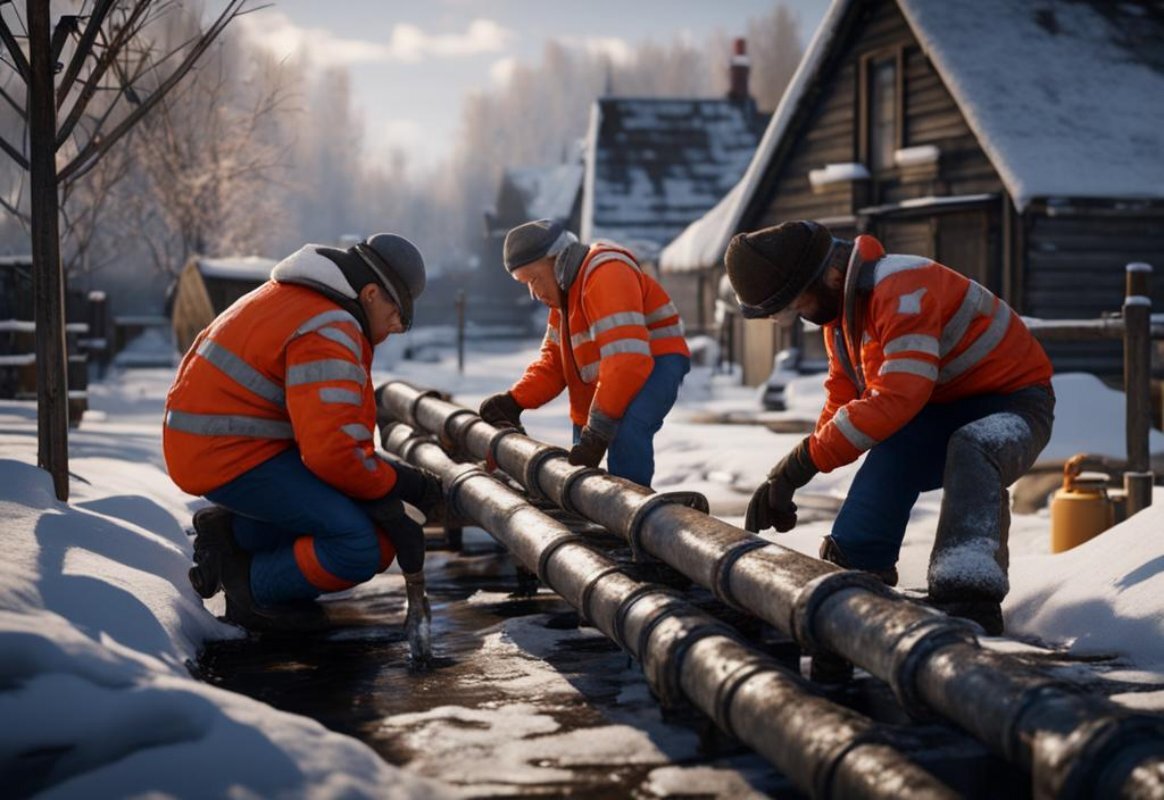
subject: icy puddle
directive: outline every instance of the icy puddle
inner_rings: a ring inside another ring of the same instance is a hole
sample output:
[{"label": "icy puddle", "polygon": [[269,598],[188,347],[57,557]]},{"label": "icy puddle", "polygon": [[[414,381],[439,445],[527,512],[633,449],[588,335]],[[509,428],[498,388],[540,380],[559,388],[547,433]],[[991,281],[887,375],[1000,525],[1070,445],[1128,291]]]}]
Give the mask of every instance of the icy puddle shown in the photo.
[{"label": "icy puddle", "polygon": [[518,582],[509,558],[478,537],[467,546],[467,554],[429,553],[428,568],[436,664],[425,672],[411,669],[403,631],[403,585],[399,574],[382,576],[351,595],[325,604],[335,628],[327,633],[295,639],[263,637],[216,643],[205,651],[199,665],[205,680],[285,710],[314,718],[331,729],[362,739],[387,761],[443,783],[455,796],[700,797],[801,796],[767,761],[723,737],[695,712],[664,713],[650,694],[637,665],[592,627],[576,627],[572,608],[543,587],[534,597],[510,597]]}]

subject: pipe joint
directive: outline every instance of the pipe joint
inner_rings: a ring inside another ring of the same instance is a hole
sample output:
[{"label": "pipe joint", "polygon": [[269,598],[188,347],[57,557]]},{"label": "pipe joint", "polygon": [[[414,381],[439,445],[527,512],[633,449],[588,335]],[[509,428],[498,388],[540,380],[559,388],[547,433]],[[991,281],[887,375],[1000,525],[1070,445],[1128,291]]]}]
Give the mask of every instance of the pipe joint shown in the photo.
[{"label": "pipe joint", "polygon": [[613,637],[616,643],[633,657],[641,659],[641,641],[636,641],[633,649],[628,639],[626,632],[627,621],[635,605],[645,597],[659,595],[667,596],[673,599],[683,599],[678,592],[651,584],[645,583],[639,585],[624,597],[616,610],[613,627]]},{"label": "pipe joint", "polygon": [[585,513],[574,504],[572,497],[573,489],[578,482],[592,476],[605,474],[600,468],[584,467],[579,467],[564,479],[562,487],[561,506],[564,510],[582,517],[589,518]]},{"label": "pipe joint", "polygon": [[758,537],[754,539],[743,540],[731,546],[717,561],[713,569],[713,586],[710,587],[717,598],[736,609],[749,613],[752,612],[737,601],[731,589],[731,580],[733,569],[740,558],[749,553],[768,546],[769,542]]},{"label": "pipe joint", "polygon": [[[681,505],[708,515],[710,506],[706,497],[701,493],[690,491],[676,491],[655,494],[648,497],[634,512],[627,526],[627,537],[635,561],[655,561],[654,557],[648,554],[641,542],[642,533],[648,516],[663,505]],[[564,494],[564,500],[570,495],[568,490]],[[571,484],[567,481],[567,488]]]},{"label": "pipe joint", "polygon": [[442,399],[445,396],[437,390],[430,389],[428,390],[418,391],[417,395],[408,406],[408,422],[415,427],[420,427],[417,416],[417,410],[421,402],[428,398]]},{"label": "pipe joint", "polygon": [[[539,556],[535,571],[539,579],[545,584],[549,586],[553,585],[549,579],[547,573],[549,561],[563,545],[583,542],[583,538],[575,533],[565,530],[552,538],[544,544]],[[578,609],[584,613],[585,609]]]},{"label": "pipe joint", "polygon": [[975,648],[979,647],[977,639],[978,626],[966,621],[935,615],[924,617],[908,627],[893,645],[891,673],[889,683],[902,706],[913,717],[920,720],[931,719],[934,715],[928,709],[918,685],[918,675],[921,668],[936,651],[955,644],[964,644]]},{"label": "pipe joint", "polygon": [[486,458],[486,466],[489,471],[495,471],[498,467],[497,451],[501,442],[505,437],[510,435],[521,434],[521,429],[514,427],[501,427],[491,436],[487,447]]},{"label": "pipe joint", "polygon": [[583,619],[593,623],[594,617],[591,612],[590,605],[595,589],[601,581],[612,574],[623,572],[619,564],[611,564],[590,575],[582,588],[578,609]]},{"label": "pipe joint", "polygon": [[565,457],[569,454],[564,448],[548,445],[541,447],[526,461],[521,482],[532,499],[539,500],[550,500],[549,496],[542,488],[538,476],[545,462],[556,457]]},{"label": "pipe joint", "polygon": [[684,603],[668,603],[665,607],[654,609],[639,635],[639,651],[644,654],[641,660],[647,682],[654,694],[665,708],[677,708],[685,702],[685,695],[681,683],[682,668],[687,653],[696,642],[709,636],[719,636],[736,639],[735,631],[717,620],[708,620],[682,626],[679,632],[674,635],[668,635],[651,650],[646,649],[655,630],[666,620],[682,614],[690,614],[690,608]]},{"label": "pipe joint", "polygon": [[481,477],[490,477],[486,471],[479,467],[469,467],[453,478],[448,487],[446,494],[449,505],[458,516],[473,519],[472,510],[462,505],[459,499],[460,491],[466,481],[472,478]]},{"label": "pipe joint", "polygon": [[[1154,715],[1128,713],[1109,715],[1082,726],[1068,738],[1047,774],[1034,776],[1036,796],[1052,796],[1066,800],[1081,800],[1094,797],[1153,797],[1160,786],[1152,775],[1153,769],[1137,769],[1140,765],[1164,762],[1164,718]],[[1040,790],[1052,792],[1044,795]]]},{"label": "pipe joint", "polygon": [[826,601],[839,592],[852,589],[859,589],[887,597],[894,597],[890,589],[876,577],[868,573],[852,570],[842,570],[822,575],[807,583],[797,595],[792,609],[789,629],[801,645],[810,652],[831,651],[819,638],[816,631],[817,613]]},{"label": "pipe joint", "polygon": [[716,688],[712,711],[713,720],[726,732],[733,737],[740,738],[732,722],[732,705],[740,688],[757,674],[775,671],[783,673],[783,669],[768,658],[750,653],[747,658],[737,665],[732,672],[724,676]]}]

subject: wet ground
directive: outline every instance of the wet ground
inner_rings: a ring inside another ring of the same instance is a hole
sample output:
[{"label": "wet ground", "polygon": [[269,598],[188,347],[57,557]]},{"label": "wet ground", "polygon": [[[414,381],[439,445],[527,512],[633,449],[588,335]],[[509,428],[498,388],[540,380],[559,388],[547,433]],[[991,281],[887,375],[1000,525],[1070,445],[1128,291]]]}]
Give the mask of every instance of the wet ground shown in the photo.
[{"label": "wet ground", "polygon": [[[454,794],[473,797],[544,796],[599,797],[801,797],[800,793],[766,761],[722,734],[694,709],[662,709],[651,695],[637,665],[595,629],[577,625],[577,616],[566,603],[543,587],[531,596],[513,596],[522,585],[512,562],[483,532],[469,530],[463,552],[430,552],[427,569],[433,612],[434,665],[427,669],[412,669],[403,632],[404,598],[401,576],[388,574],[324,604],[332,627],[324,633],[289,638],[266,636],[217,643],[206,649],[197,669],[205,680],[285,710],[311,717],[332,729],[361,739],[391,763],[440,782]],[[883,723],[879,733],[943,780],[971,796],[1025,796],[1028,779],[946,724],[910,721],[884,685],[858,671],[858,679],[831,697]],[[795,650],[774,631],[737,615],[729,620],[795,670],[800,663]],[[730,617],[729,611],[695,588],[688,597],[712,612]],[[1113,683],[1106,693],[1125,690]]]}]

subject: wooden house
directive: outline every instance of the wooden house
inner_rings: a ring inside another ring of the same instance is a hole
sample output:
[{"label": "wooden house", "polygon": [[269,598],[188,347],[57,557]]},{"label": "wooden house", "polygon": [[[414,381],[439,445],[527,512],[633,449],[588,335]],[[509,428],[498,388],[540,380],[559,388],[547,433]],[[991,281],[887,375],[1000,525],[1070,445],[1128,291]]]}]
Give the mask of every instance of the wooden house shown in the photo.
[{"label": "wooden house", "polygon": [[[758,111],[748,89],[748,63],[741,38],[730,66],[731,89],[721,98],[646,98],[604,97],[594,102],[586,144],[586,172],[583,190],[580,237],[584,243],[608,239],[630,248],[646,264],[656,266],[661,249],[714,206],[736,184],[751,161],[769,117]],[[691,332],[704,330],[710,317],[703,312],[714,299],[714,288],[678,277],[666,286]]]},{"label": "wooden house", "polygon": [[[1164,272],[1164,12],[1159,3],[1137,0],[1116,3],[1009,0],[834,0],[741,180],[714,209],[682,233],[661,255],[664,276],[721,275],[723,254],[731,235],[792,219],[818,219],[843,238],[871,232],[891,251],[931,256],[990,288],[1026,316],[1054,319],[1093,317],[1120,310],[1126,262],[1148,261]],[[1122,356],[1118,341],[1048,345],[1057,369],[1119,374]],[[761,320],[745,325],[744,381],[757,385],[771,372],[774,353],[788,343],[788,335]],[[1158,277],[1152,294],[1156,308],[1164,308],[1164,279]]]},{"label": "wooden house", "polygon": [[208,258],[194,255],[180,272],[171,294],[171,319],[176,345],[179,351],[185,353],[203,328],[236,300],[264,283],[277,262],[273,260],[254,256],[231,258]]}]

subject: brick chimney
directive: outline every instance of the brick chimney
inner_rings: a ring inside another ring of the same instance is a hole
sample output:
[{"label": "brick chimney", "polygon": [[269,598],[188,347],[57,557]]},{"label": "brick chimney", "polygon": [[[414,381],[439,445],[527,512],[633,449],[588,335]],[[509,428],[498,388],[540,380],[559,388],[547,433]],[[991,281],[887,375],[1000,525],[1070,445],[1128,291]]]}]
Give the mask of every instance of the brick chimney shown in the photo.
[{"label": "brick chimney", "polygon": [[750,60],[746,52],[746,39],[739,37],[733,41],[733,51],[729,68],[729,90],[727,95],[728,99],[734,102],[742,103],[750,100],[749,85]]}]

